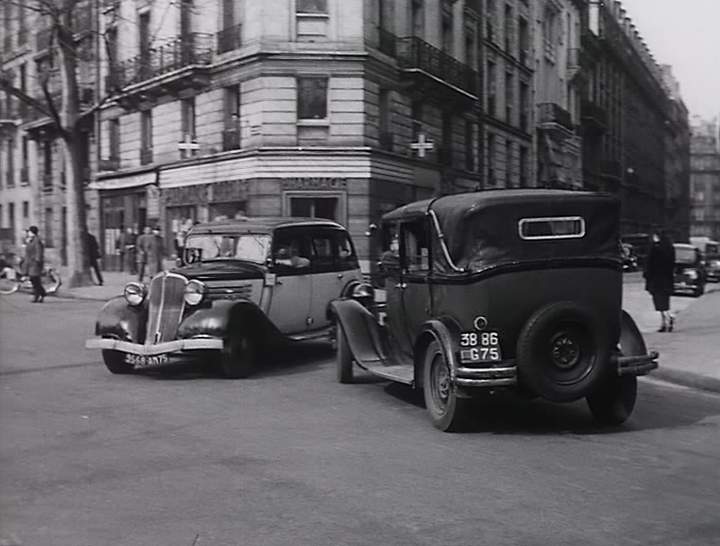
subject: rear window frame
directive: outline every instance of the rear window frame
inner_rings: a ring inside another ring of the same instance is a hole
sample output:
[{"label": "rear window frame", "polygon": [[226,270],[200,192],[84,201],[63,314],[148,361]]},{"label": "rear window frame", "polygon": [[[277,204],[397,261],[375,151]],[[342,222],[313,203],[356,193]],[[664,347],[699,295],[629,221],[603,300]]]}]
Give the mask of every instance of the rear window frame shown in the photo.
[{"label": "rear window frame", "polygon": [[[587,233],[585,217],[577,216],[538,217],[529,217],[518,219],[518,235],[522,241],[547,241],[556,240],[581,239],[585,237]],[[533,223],[540,223],[542,222],[549,223],[553,221],[574,222],[580,221],[581,229],[579,233],[561,234],[535,235],[526,235],[523,230],[524,226]]]}]

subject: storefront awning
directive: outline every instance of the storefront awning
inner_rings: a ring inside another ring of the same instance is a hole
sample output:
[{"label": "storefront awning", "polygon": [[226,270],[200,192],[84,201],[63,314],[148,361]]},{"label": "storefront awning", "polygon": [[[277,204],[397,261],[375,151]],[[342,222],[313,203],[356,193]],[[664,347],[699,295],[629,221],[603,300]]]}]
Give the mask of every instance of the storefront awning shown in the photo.
[{"label": "storefront awning", "polygon": [[126,189],[136,187],[140,187],[152,184],[157,184],[158,180],[158,174],[155,170],[151,171],[130,175],[107,178],[91,182],[88,186],[89,188],[102,191],[107,190]]}]

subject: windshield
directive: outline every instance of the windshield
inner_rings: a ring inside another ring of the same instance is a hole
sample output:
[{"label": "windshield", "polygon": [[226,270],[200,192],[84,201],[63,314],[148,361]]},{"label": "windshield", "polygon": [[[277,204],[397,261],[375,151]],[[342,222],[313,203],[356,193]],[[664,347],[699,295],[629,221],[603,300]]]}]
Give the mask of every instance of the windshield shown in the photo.
[{"label": "windshield", "polygon": [[679,248],[675,247],[675,259],[677,263],[683,263],[688,264],[695,263],[696,259],[696,252],[694,248]]},{"label": "windshield", "polygon": [[228,260],[235,259],[248,261],[260,264],[264,264],[268,256],[272,237],[268,234],[204,234],[200,235],[190,235],[185,242],[185,263],[193,263],[212,260]]}]

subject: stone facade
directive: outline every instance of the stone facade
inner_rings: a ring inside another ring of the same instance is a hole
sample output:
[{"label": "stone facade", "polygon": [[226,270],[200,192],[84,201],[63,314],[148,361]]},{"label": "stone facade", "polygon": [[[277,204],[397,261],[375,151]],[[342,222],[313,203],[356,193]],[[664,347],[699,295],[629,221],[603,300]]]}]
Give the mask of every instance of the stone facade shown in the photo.
[{"label": "stone facade", "polygon": [[704,122],[700,120],[695,120],[692,127],[691,156],[691,236],[704,236],[716,241],[720,240],[720,131],[718,122]]}]

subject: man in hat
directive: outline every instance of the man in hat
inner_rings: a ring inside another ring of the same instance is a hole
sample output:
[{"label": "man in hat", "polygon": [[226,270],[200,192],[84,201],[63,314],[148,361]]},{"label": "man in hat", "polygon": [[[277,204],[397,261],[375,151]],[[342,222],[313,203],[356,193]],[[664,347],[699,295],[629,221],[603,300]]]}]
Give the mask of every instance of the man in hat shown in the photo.
[{"label": "man in hat", "polygon": [[38,235],[38,227],[33,225],[28,228],[25,250],[25,259],[24,266],[32,284],[33,290],[33,302],[43,302],[46,292],[42,285],[41,278],[44,265],[44,246]]}]

